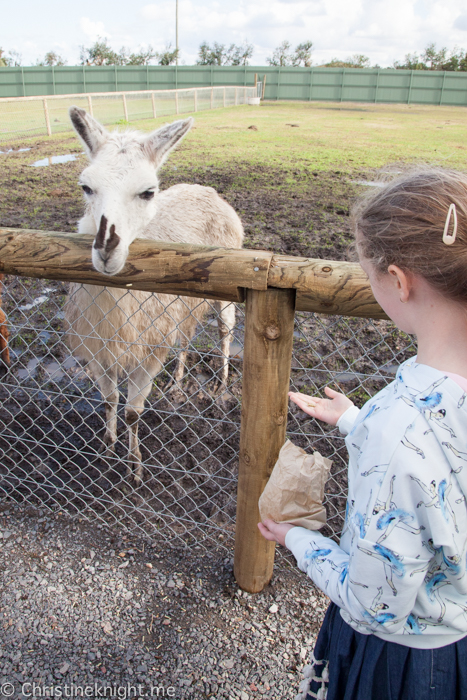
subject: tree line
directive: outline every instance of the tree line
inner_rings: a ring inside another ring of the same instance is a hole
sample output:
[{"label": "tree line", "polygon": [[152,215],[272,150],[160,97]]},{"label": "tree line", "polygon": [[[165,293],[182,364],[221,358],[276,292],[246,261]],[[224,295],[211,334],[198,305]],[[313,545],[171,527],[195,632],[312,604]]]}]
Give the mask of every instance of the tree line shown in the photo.
[{"label": "tree line", "polygon": [[[111,48],[106,39],[98,38],[91,47],[80,46],[80,65],[98,66],[121,65],[173,65],[179,59],[179,51],[168,44],[163,52],[156,52],[151,45],[137,52],[132,52],[123,47],[118,51]],[[449,51],[445,46],[437,50],[436,43],[429,43],[422,53],[407,53],[403,61],[394,61],[392,68],[399,69],[449,71],[467,71],[467,51],[456,47]],[[215,42],[210,44],[204,40],[200,45],[196,65],[236,66],[248,66],[254,50],[253,44],[246,42],[240,45]],[[265,61],[271,66],[296,66],[309,67],[313,65],[312,59],[313,41],[306,41],[299,44],[293,50],[289,41],[284,40]],[[318,64],[323,67],[365,68],[381,68],[377,64],[371,65],[370,58],[362,54],[355,54],[343,60],[335,58],[324,64]],[[14,51],[7,52],[0,48],[0,67],[13,66],[22,66],[21,55]],[[36,66],[59,66],[66,65],[66,61],[54,51],[48,51],[43,58],[36,61]]]}]

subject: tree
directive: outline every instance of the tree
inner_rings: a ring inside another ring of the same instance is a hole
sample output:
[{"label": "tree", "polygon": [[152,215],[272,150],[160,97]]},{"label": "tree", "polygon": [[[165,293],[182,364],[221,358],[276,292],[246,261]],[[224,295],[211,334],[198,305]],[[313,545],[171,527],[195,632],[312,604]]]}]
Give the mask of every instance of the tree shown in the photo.
[{"label": "tree", "polygon": [[[142,50],[138,53],[131,53],[127,57],[123,48],[120,54],[122,60],[122,65],[149,65],[151,60],[154,58],[158,58],[159,54],[155,51],[150,44],[146,50]],[[164,65],[169,65],[167,64],[161,64]]]},{"label": "tree", "polygon": [[166,47],[164,52],[156,53],[155,56],[159,65],[166,65],[166,66],[170,65],[175,64],[179,55],[179,49],[172,49],[170,42]]},{"label": "tree", "polygon": [[[335,58],[328,62],[323,67],[355,68],[370,68],[370,59],[362,54],[354,54],[354,55],[344,60],[342,60]],[[374,68],[378,68],[380,66],[374,66]]]},{"label": "tree", "polygon": [[312,48],[312,41],[307,41],[298,45],[293,53],[290,50],[292,45],[285,39],[273,52],[272,56],[266,59],[269,65],[274,66],[299,66],[310,67],[312,64],[311,58]]},{"label": "tree", "polygon": [[253,46],[246,42],[242,45],[238,45],[232,44],[227,48],[225,44],[214,42],[212,46],[205,41],[201,43],[198,52],[198,58],[197,65],[247,65],[253,53]]},{"label": "tree", "polygon": [[311,67],[312,63],[311,59],[312,47],[312,41],[307,41],[298,45],[295,50],[295,54],[293,58],[293,66],[299,66],[303,63],[303,67]]},{"label": "tree", "polygon": [[12,50],[9,53],[9,55],[6,55],[4,50],[0,48],[0,67],[13,67],[11,66],[17,67],[21,66],[22,58],[21,54],[19,52]]},{"label": "tree", "polygon": [[244,65],[249,65],[249,60],[253,54],[253,45],[246,42],[242,45],[231,44],[229,48],[226,52],[226,61],[224,65],[230,65],[235,66]]},{"label": "tree", "polygon": [[118,54],[107,44],[107,40],[99,37],[91,47],[87,48],[83,46],[80,47],[80,57],[81,65],[95,65],[99,66],[106,65],[125,65],[126,59],[124,48]]},{"label": "tree", "polygon": [[5,52],[0,46],[0,67],[5,67],[9,66],[9,60],[7,56],[6,57]]},{"label": "tree", "polygon": [[45,54],[44,60],[40,61],[38,60],[36,63],[37,66],[62,66],[66,65],[66,61],[59,55],[53,51],[50,51]]},{"label": "tree", "polygon": [[115,51],[108,45],[107,40],[100,37],[90,48],[81,47],[80,55],[81,65],[149,65],[151,60],[160,56],[150,45],[145,49],[135,52],[130,53],[128,49],[122,47],[119,52]]},{"label": "tree", "polygon": [[415,53],[409,54],[406,54],[404,62],[394,61],[393,67],[397,69],[423,70],[427,69],[426,65],[420,61],[419,55]]},{"label": "tree", "polygon": [[285,40],[273,51],[272,57],[269,57],[266,59],[269,65],[274,66],[288,66],[292,65],[293,57],[289,52],[291,46],[289,41]]},{"label": "tree", "polygon": [[463,49],[454,48],[448,55],[448,50],[445,46],[437,51],[435,43],[429,43],[420,57],[417,53],[406,54],[404,62],[395,61],[393,67],[397,69],[422,70],[453,71],[467,71],[467,52]]},{"label": "tree", "polygon": [[447,56],[447,49],[445,46],[438,51],[437,52],[435,43],[429,43],[425,49],[421,57],[423,63],[427,65],[429,70],[443,70],[442,66],[446,62]]}]

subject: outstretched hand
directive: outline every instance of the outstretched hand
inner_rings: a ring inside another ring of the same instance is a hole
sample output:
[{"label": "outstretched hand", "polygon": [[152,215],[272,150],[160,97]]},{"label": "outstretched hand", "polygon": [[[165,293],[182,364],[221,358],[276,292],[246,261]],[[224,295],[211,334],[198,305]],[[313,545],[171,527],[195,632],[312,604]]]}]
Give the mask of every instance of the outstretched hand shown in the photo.
[{"label": "outstretched hand", "polygon": [[299,408],[312,417],[333,425],[335,425],[344,412],[353,405],[353,402],[344,395],[325,386],[325,393],[330,398],[326,399],[315,397],[311,397],[298,392],[289,392],[289,397]]},{"label": "outstretched hand", "polygon": [[295,526],[289,523],[278,523],[268,517],[262,522],[258,523],[258,527],[262,535],[269,541],[275,541],[285,547],[285,537],[288,531]]}]

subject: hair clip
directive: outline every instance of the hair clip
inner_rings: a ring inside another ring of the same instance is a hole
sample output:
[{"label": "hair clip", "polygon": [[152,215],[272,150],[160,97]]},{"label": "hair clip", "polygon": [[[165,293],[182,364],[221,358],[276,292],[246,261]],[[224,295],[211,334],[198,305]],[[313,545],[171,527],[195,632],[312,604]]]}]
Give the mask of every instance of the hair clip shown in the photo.
[{"label": "hair clip", "polygon": [[[452,203],[449,208],[444,228],[443,237],[442,239],[444,244],[448,245],[452,245],[456,240],[457,228],[457,216],[456,207],[454,203]],[[453,215],[453,231],[451,235],[448,232],[452,213]]]}]

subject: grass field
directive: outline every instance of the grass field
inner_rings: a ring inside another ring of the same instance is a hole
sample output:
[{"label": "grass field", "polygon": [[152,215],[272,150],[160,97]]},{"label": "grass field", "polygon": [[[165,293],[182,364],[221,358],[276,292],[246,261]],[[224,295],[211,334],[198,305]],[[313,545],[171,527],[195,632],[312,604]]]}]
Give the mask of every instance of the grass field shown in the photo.
[{"label": "grass field", "polygon": [[[253,92],[251,87],[247,93],[241,88],[214,88],[211,95],[211,88],[198,89],[196,95],[193,90],[161,91],[154,93],[154,106],[151,93],[125,93],[127,115],[122,95],[118,93],[110,93],[91,97],[94,117],[106,125],[126,124],[130,121],[153,119],[154,107],[157,115],[168,118],[176,115],[177,111],[182,115],[196,110],[201,111],[219,108],[224,106],[224,101],[226,107],[242,103],[247,96]],[[46,136],[47,132],[43,98],[28,100],[0,101],[0,151],[5,143],[31,137]],[[47,98],[47,107],[52,135],[70,131],[68,108],[73,105],[89,110],[88,95],[76,95],[71,97],[55,98]]]},{"label": "grass field", "polygon": [[[247,245],[300,255],[342,258],[350,238],[348,213],[352,202],[365,187],[357,183],[362,180],[389,179],[393,171],[410,164],[428,163],[467,169],[466,108],[359,104],[278,102],[254,107],[243,106],[199,112],[195,115],[195,127],[161,171],[161,186],[166,187],[183,181],[213,186],[237,209],[245,225]],[[0,186],[0,221],[3,225],[72,230],[82,211],[81,193],[76,182],[86,161],[75,135],[62,133],[8,144],[15,152],[21,145],[32,150],[1,155]],[[32,169],[31,164],[45,157],[75,152],[77,161]],[[130,122],[131,126],[149,131],[172,119],[165,117]]]},{"label": "grass field", "polygon": [[[232,159],[258,164],[301,169],[311,167],[315,169],[342,168],[348,172],[358,169],[379,168],[389,163],[400,162],[429,162],[464,169],[467,165],[467,112],[465,108],[362,104],[269,102],[257,107],[246,107],[205,113],[197,117],[197,130],[187,141],[182,153],[177,154],[177,159],[187,165],[207,164],[218,165]],[[139,123],[140,128],[151,128],[149,122]],[[252,125],[257,126],[258,132],[247,128]]]}]

